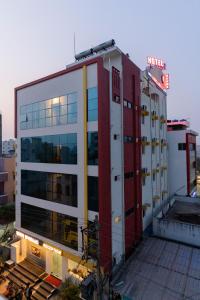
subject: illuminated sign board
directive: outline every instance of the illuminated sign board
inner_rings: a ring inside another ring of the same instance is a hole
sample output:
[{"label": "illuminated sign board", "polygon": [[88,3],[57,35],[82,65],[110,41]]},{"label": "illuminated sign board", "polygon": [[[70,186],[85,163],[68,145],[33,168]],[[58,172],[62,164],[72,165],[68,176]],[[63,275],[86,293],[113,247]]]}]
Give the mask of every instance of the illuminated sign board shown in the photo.
[{"label": "illuminated sign board", "polygon": [[162,75],[162,82],[161,82],[154,76],[149,72],[148,73],[148,74],[155,83],[162,89],[169,89],[169,74],[166,74]]},{"label": "illuminated sign board", "polygon": [[58,254],[61,255],[62,255],[62,251],[47,244],[43,243],[43,247]]},{"label": "illuminated sign board", "polygon": [[16,235],[24,239],[31,241],[31,242],[36,244],[39,245],[39,240],[36,239],[31,237],[31,236],[26,235],[19,231],[16,231]]},{"label": "illuminated sign board", "polygon": [[160,69],[164,70],[166,69],[166,65],[162,59],[158,59],[154,57],[148,56],[147,58],[147,62],[150,66],[154,66],[159,68]]},{"label": "illuminated sign board", "polygon": [[169,74],[163,74],[162,79],[162,81],[164,89],[169,89]]}]

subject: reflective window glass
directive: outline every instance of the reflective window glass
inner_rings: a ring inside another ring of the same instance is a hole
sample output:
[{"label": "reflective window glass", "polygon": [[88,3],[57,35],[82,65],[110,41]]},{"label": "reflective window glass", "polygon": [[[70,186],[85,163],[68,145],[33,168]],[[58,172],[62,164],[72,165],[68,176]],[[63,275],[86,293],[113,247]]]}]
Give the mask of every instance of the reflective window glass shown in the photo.
[{"label": "reflective window glass", "polygon": [[66,215],[45,209],[31,205],[23,203],[21,203],[21,224],[22,228],[23,228],[40,235],[44,237],[59,243],[71,248],[78,251],[78,225],[77,218]]}]

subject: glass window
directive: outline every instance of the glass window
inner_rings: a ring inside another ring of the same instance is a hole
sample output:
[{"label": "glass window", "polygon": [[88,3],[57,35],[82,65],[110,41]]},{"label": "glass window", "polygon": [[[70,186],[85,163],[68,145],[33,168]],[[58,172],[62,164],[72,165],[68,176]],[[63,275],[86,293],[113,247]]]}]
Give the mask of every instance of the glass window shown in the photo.
[{"label": "glass window", "polygon": [[186,150],[186,143],[178,143],[178,150]]},{"label": "glass window", "polygon": [[98,132],[88,132],[88,165],[98,165]]},{"label": "glass window", "polygon": [[33,103],[32,106],[32,111],[39,111],[39,103],[37,102],[35,103]]},{"label": "glass window", "polygon": [[88,99],[93,99],[98,97],[97,88],[98,87],[91,87],[93,88],[89,88],[88,91]]},{"label": "glass window", "polygon": [[77,114],[75,113],[71,114],[68,114],[67,117],[67,123],[76,123],[77,121]]},{"label": "glass window", "polygon": [[77,207],[77,175],[54,173],[35,171],[25,170],[21,170],[21,194],[32,197],[54,202],[71,206]]},{"label": "glass window", "polygon": [[67,105],[62,105],[60,108],[60,115],[67,115]]},{"label": "glass window", "polygon": [[54,241],[78,251],[78,231],[77,218],[55,212],[45,209],[31,205],[23,203],[21,203],[21,224],[22,228],[29,230]]},{"label": "glass window", "polygon": [[69,133],[71,134],[54,135],[37,137],[21,138],[21,161],[23,162],[30,161],[28,162],[48,163],[77,164],[77,134],[73,133]]},{"label": "glass window", "polygon": [[94,88],[89,88],[87,92],[87,103],[88,117],[88,121],[97,121],[98,119],[98,96],[97,87],[92,87]]},{"label": "glass window", "polygon": [[64,125],[68,123],[77,123],[77,93],[72,93],[70,94],[59,97],[55,97],[55,98],[42,101],[33,103],[33,104],[21,106],[20,109],[20,128],[23,129],[40,128],[47,127],[56,126],[61,124]]},{"label": "glass window", "polygon": [[60,103],[61,107],[62,105],[66,105],[67,103],[68,97],[66,96],[61,96],[60,99]]},{"label": "glass window", "polygon": [[99,211],[98,198],[98,177],[88,176],[88,210],[94,211],[97,212]]}]

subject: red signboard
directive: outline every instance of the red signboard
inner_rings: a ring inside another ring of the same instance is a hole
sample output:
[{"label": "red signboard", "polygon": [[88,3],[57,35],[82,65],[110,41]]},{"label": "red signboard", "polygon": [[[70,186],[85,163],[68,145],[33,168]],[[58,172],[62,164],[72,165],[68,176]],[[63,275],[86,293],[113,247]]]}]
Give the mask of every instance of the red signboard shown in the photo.
[{"label": "red signboard", "polygon": [[169,89],[169,74],[163,74],[162,78],[163,88],[165,89]]},{"label": "red signboard", "polygon": [[155,83],[162,89],[169,89],[169,74],[163,74],[161,80],[163,81],[161,82],[154,76],[149,72],[148,73],[148,74]]}]

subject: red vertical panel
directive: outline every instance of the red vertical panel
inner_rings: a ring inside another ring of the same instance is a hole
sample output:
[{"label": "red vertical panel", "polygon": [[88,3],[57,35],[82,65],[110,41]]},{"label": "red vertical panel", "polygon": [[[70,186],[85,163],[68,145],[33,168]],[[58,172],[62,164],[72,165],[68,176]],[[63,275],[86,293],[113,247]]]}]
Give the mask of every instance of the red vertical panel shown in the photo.
[{"label": "red vertical panel", "polygon": [[191,181],[190,170],[191,172],[190,167],[191,169],[190,163],[191,165],[190,156],[190,144],[195,144],[195,159],[196,157],[196,136],[190,133],[186,133],[186,158],[187,174],[187,194],[189,195],[191,192]]},{"label": "red vertical panel", "polygon": [[[123,98],[133,103],[133,109],[131,110],[124,107],[123,109],[124,111],[123,115],[124,119],[124,135],[129,135],[133,136],[134,140],[133,144],[124,144],[124,173],[132,171],[134,172],[134,177],[132,180],[128,179],[125,179],[124,189],[125,207],[125,247],[126,257],[130,254],[133,249],[134,245],[138,242],[141,236],[142,232],[142,202],[141,179],[140,173],[141,167],[141,149],[140,140],[141,136],[140,109],[141,102],[140,101],[140,70],[134,63],[130,61],[128,57],[122,54],[123,70]],[[133,209],[130,214],[130,208],[134,208]]]},{"label": "red vertical panel", "polygon": [[186,133],[186,157],[187,173],[187,193],[189,196],[190,192],[190,156],[189,141],[189,135],[190,134]]},{"label": "red vertical panel", "polygon": [[98,167],[99,173],[99,212],[100,234],[100,250],[101,248],[100,262],[105,271],[110,271],[112,264],[112,253],[111,220],[111,185],[110,166],[111,162],[110,157],[110,108],[109,85],[109,72],[103,68],[103,64],[102,59],[98,65],[98,142],[99,146],[98,147],[99,163]]}]

